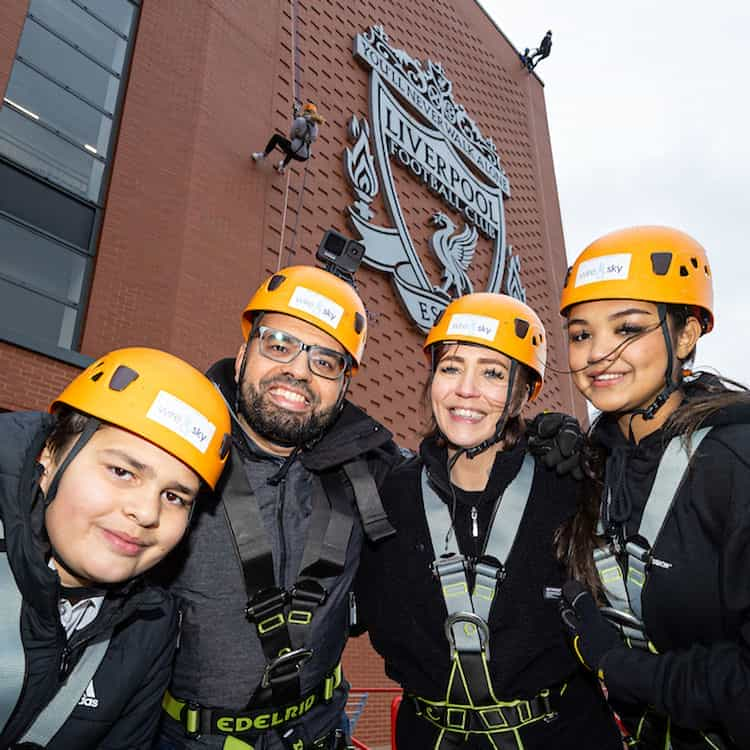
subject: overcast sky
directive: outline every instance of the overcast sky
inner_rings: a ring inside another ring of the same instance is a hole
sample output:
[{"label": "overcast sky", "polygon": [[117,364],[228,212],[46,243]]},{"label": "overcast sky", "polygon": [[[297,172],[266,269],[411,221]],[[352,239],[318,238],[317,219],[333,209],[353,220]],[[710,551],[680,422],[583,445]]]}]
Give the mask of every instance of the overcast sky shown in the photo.
[{"label": "overcast sky", "polygon": [[553,32],[552,54],[535,69],[545,84],[545,94],[568,258],[572,259],[593,239],[613,229],[636,224],[667,224],[688,232],[706,247],[714,276],[716,327],[699,343],[697,365],[706,365],[750,385],[748,342],[750,331],[750,153],[748,73],[750,68],[747,37],[750,32],[750,4],[741,0],[716,0],[708,4],[671,0],[611,2],[600,0],[550,0],[522,1],[480,0],[482,4],[517,49],[536,47],[548,28]]}]

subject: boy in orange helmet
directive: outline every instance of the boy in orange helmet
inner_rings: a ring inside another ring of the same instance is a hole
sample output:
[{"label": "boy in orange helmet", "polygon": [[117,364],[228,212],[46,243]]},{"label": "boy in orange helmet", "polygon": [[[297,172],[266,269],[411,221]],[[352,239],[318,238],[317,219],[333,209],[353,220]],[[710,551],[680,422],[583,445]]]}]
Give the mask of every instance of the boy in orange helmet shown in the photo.
[{"label": "boy in orange helmet", "polygon": [[159,701],[168,681],[177,635],[177,610],[170,596],[145,581],[144,574],[164,558],[182,539],[202,483],[214,488],[228,454],[229,414],[219,393],[200,372],[173,356],[153,349],[131,348],[107,353],[74,379],[54,401],[48,414],[31,412],[0,414],[0,584],[3,600],[0,635],[3,646],[3,677],[0,693],[0,747],[44,747],[56,749],[95,747],[149,749],[157,726]]}]

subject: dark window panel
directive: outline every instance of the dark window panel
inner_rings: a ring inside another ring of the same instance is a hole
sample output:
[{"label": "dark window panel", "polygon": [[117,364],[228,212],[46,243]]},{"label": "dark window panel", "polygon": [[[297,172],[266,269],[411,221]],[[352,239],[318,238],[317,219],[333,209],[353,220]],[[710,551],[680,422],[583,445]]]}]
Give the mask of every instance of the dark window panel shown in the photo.
[{"label": "dark window panel", "polygon": [[76,147],[50,132],[32,120],[18,113],[6,103],[0,110],[0,151],[13,161],[26,166],[33,171],[92,201],[98,200],[104,168],[104,164],[85,151]]},{"label": "dark window panel", "polygon": [[89,250],[95,214],[94,208],[83,204],[77,200],[0,161],[0,210],[48,232],[84,250]]},{"label": "dark window panel", "polygon": [[16,63],[12,70],[5,97],[37,114],[41,121],[62,132],[82,145],[87,145],[95,149],[100,155],[106,155],[112,123],[110,119],[35,71],[20,63]]},{"label": "dark window panel", "polygon": [[76,316],[76,310],[72,308],[4,280],[0,278],[0,332],[4,329],[21,336],[28,336],[53,345],[68,349],[72,347]]},{"label": "dark window panel", "polygon": [[82,95],[108,112],[113,112],[116,104],[119,82],[117,78],[36,23],[31,19],[27,19],[19,42],[18,53],[19,58],[28,60],[45,73]]},{"label": "dark window panel", "polygon": [[124,62],[127,42],[69,0],[31,0],[29,13],[38,18],[45,24],[116,73],[120,73]]},{"label": "dark window panel", "polygon": [[85,258],[64,246],[0,216],[0,274],[7,278],[24,283],[42,291],[76,304],[80,302],[86,263]]},{"label": "dark window panel", "polygon": [[77,4],[85,6],[94,14],[119,31],[125,36],[129,37],[135,13],[135,9],[132,3],[127,0],[78,0]]}]

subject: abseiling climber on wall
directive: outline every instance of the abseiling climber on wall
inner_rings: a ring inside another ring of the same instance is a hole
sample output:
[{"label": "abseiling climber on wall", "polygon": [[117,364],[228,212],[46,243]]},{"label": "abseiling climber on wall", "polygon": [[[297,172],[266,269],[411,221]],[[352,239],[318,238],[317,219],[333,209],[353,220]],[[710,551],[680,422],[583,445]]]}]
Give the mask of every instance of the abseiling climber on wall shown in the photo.
[{"label": "abseiling climber on wall", "polygon": [[252,153],[252,157],[256,162],[264,160],[277,146],[286,156],[274,166],[280,174],[284,174],[286,167],[292,159],[303,162],[310,158],[311,152],[311,144],[317,139],[319,132],[319,125],[324,124],[325,120],[318,112],[315,104],[307,101],[299,112],[296,105],[294,111],[295,117],[290,128],[289,139],[275,132],[269,140],[264,150]]}]

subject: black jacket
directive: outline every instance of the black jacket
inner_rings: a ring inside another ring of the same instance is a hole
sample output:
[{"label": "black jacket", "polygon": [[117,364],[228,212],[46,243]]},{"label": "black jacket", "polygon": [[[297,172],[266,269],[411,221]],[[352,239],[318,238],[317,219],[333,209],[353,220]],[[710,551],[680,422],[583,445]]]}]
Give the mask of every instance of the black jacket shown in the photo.
[{"label": "black jacket", "polygon": [[[224,485],[220,483],[217,504],[199,510],[182,556],[173,558],[169,586],[183,601],[183,627],[171,691],[177,698],[195,700],[203,706],[242,710],[249,702],[261,680],[266,661],[254,628],[244,614],[247,598],[239,561],[221,497]],[[285,460],[260,451],[235,425],[230,471],[243,470],[254,492],[272,550],[277,585],[287,590],[295,583],[308,535],[315,489],[320,486],[318,476],[351,460],[365,457],[377,485],[400,456],[389,431],[347,401],[337,421],[310,450],[304,450],[287,468],[284,479],[275,484],[268,482],[278,472]],[[345,570],[320,581],[328,592],[327,600],[314,613],[307,644],[315,654],[299,673],[302,693],[315,689],[339,661],[348,635],[348,595],[358,565],[363,533],[357,516],[347,549]],[[329,705],[321,705],[305,714],[304,723],[311,739],[315,739],[339,724],[347,694],[341,689]],[[209,371],[209,376],[219,384],[230,404],[234,400],[233,360],[222,360]],[[163,731],[171,738],[186,742],[183,730],[176,722],[166,718]],[[262,744],[251,741],[257,747],[277,746],[276,732],[267,732]],[[222,737],[203,737],[202,742],[222,747]]]},{"label": "black jacket", "polygon": [[[489,617],[491,659],[489,667],[495,693],[500,700],[535,697],[543,688],[559,688],[565,681],[572,681],[575,698],[557,705],[559,712],[571,714],[567,707],[572,703],[583,721],[580,725],[570,724],[570,714],[542,728],[538,725],[523,732],[525,748],[618,748],[618,736],[595,685],[582,674],[563,637],[555,605],[542,599],[544,586],[560,586],[565,574],[553,553],[553,531],[576,511],[576,482],[562,478],[537,463],[530,497],[506,567],[507,578],[499,586]],[[376,650],[384,657],[387,674],[408,692],[429,700],[444,701],[450,673],[449,645],[444,632],[446,609],[439,585],[430,568],[435,557],[422,504],[420,478],[424,464],[440,496],[449,506],[453,503],[446,467],[446,450],[428,439],[421,446],[420,455],[393,472],[381,492],[388,515],[398,534],[378,545],[365,544],[356,590],[360,614]],[[495,502],[519,470],[526,450],[523,441],[512,451],[498,453],[484,492],[465,492],[455,487],[455,532],[461,552],[474,557],[482,545]],[[415,721],[406,732],[410,747],[427,747],[431,739],[420,735]],[[471,537],[471,506],[478,510],[478,540]],[[592,744],[580,744],[583,727]]]},{"label": "black jacket", "polygon": [[[672,563],[672,568],[652,567],[643,590],[643,614],[647,632],[660,653],[656,655],[637,650],[616,649],[602,662],[611,697],[655,708],[671,717],[674,724],[686,729],[718,731],[728,748],[750,748],[750,407],[719,412],[705,423],[714,427],[698,448],[687,477],[679,490],[654,548],[654,557]],[[607,481],[615,490],[615,505],[627,521],[628,534],[637,528],[661,457],[668,441],[661,429],[635,445],[627,440],[612,419],[599,421],[594,436],[609,449]],[[684,732],[686,744],[674,747],[706,747],[689,744],[691,733]]]},{"label": "black jacket", "polygon": [[0,748],[12,747],[55,694],[67,675],[59,669],[66,650],[72,669],[87,644],[111,637],[108,650],[92,681],[97,704],[79,705],[47,746],[53,750],[87,749],[128,750],[150,748],[157,724],[161,697],[168,683],[177,632],[177,612],[172,600],[159,588],[146,586],[141,579],[109,590],[96,620],[67,639],[59,619],[58,602],[61,590],[58,575],[46,565],[50,550],[43,534],[43,502],[38,486],[40,468],[36,461],[52,424],[52,418],[42,413],[12,413],[0,415],[0,510],[5,528],[8,556],[23,602],[21,621],[26,660],[26,675],[22,696],[0,738]]}]

